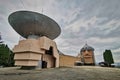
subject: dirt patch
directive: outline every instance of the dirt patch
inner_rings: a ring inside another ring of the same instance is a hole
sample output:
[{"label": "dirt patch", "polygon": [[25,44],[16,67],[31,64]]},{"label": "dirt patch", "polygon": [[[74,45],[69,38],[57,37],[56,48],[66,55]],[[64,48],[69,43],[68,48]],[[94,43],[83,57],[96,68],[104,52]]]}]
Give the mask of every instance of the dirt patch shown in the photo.
[{"label": "dirt patch", "polygon": [[16,68],[0,68],[0,80],[119,80],[120,78],[120,69],[116,68],[108,68],[102,67],[86,66],[80,66],[80,67],[64,68],[58,68],[44,69],[40,70],[42,69],[34,70],[19,70],[19,69],[15,67]]}]

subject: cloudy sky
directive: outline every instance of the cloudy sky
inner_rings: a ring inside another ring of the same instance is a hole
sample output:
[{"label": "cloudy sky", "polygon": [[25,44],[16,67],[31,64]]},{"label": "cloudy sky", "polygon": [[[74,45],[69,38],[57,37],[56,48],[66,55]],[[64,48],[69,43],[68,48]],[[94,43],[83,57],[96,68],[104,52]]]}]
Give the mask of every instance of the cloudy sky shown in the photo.
[{"label": "cloudy sky", "polygon": [[12,49],[18,42],[20,36],[15,32],[9,24],[8,21],[8,16],[13,12],[21,10],[26,10],[33,11],[37,12],[42,13],[50,17],[56,21],[60,26],[62,31],[61,35],[56,39],[55,40],[58,46],[58,49],[65,54],[73,55],[75,56],[79,53],[81,48],[85,45],[86,42],[95,49],[95,54],[96,62],[103,61],[102,56],[102,55],[106,48],[107,49],[111,49],[115,62],[120,62],[120,0],[0,0],[0,31],[2,35],[2,37],[5,43]]}]

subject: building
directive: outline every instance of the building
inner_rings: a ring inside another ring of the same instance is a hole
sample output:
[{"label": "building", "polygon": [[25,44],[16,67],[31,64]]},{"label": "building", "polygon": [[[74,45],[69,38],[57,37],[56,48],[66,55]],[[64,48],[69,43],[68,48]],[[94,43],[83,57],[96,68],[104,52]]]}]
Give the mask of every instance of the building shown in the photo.
[{"label": "building", "polygon": [[48,68],[59,67],[59,56],[56,44],[54,41],[44,36],[42,37],[41,37],[37,39],[31,39],[23,40],[19,41],[19,44],[14,47],[13,51],[15,54],[14,58],[15,62],[15,65],[22,66],[22,68],[34,68],[38,67],[43,68]]},{"label": "building", "polygon": [[82,60],[81,59],[81,58],[69,55],[61,54],[59,56],[59,64],[60,62],[59,66],[62,67],[71,67],[75,66],[75,63]]},{"label": "building", "polygon": [[14,47],[13,51],[15,54],[15,58],[14,56],[15,61],[15,65],[23,66],[21,67],[23,68],[27,67],[28,70],[28,66],[30,68],[34,68],[32,67],[36,68],[37,67],[42,68],[46,68],[63,67],[70,67],[82,65],[95,65],[94,52],[94,48],[93,48],[90,46],[86,44],[81,48],[80,53],[76,56],[66,55],[62,53],[59,51],[58,50],[55,42],[52,40],[44,36],[45,37],[41,37],[37,39],[31,39],[23,40],[19,41],[19,44]]},{"label": "building", "polygon": [[47,16],[46,15],[35,12],[29,11],[18,11],[11,13],[8,18],[8,21],[13,29],[19,34],[26,39],[24,40],[20,40],[18,45],[15,46],[13,50],[13,51],[15,54],[14,58],[15,62],[15,65],[20,66],[22,67],[20,68],[25,68],[27,69],[39,67],[42,68],[48,68],[59,67],[59,56],[57,46],[55,42],[53,40],[59,36],[61,32],[61,28],[60,27],[54,20]]},{"label": "building", "polygon": [[66,67],[70,67],[84,65],[95,65],[94,52],[94,48],[93,48],[87,44],[86,44],[81,48],[80,53],[79,52],[77,56],[73,56],[62,54],[59,55],[60,62],[59,60],[60,63],[60,65],[59,63],[60,67],[65,66]]},{"label": "building", "polygon": [[82,62],[85,64],[94,64],[94,49],[86,44],[81,50],[81,53],[77,56],[76,57],[68,55],[61,54],[60,55],[56,44],[53,40],[59,36],[61,32],[61,28],[59,26],[54,20],[50,18],[45,15],[36,12],[28,11],[17,11],[9,15],[8,20],[10,24],[17,33],[21,35],[21,36],[25,38],[25,40],[20,39],[19,44],[14,47],[13,51],[15,54],[14,58],[15,62],[15,65],[20,66],[27,69],[30,68],[34,68],[38,67],[43,68],[52,68],[56,67],[65,66],[69,67],[73,66],[77,63],[81,63]]},{"label": "building", "polygon": [[79,57],[80,55],[81,59],[81,63],[82,61],[84,65],[95,65],[94,51],[94,48],[93,48],[87,44],[86,44],[81,48],[80,53],[78,56]]}]

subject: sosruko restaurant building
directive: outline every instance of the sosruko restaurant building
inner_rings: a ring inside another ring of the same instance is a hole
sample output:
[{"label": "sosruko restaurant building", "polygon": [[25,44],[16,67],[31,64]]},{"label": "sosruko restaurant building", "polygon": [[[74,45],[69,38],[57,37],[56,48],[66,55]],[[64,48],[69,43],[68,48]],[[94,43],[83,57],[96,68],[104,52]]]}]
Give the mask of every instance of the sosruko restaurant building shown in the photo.
[{"label": "sosruko restaurant building", "polygon": [[52,19],[47,16],[36,12],[28,11],[17,11],[13,13],[8,17],[8,20],[13,29],[19,34],[23,37],[27,39],[23,40],[20,40],[18,44],[13,48],[13,52],[15,53],[14,59],[15,61],[15,65],[17,66],[21,66],[21,68],[27,68],[25,69],[32,68],[38,68],[36,67],[43,68],[51,68],[65,66],[71,67],[76,65],[75,64],[79,62],[79,63],[83,63],[85,65],[93,65],[95,64],[94,53],[94,48],[91,47],[86,44],[85,45],[80,51],[80,53],[76,56],[65,55],[65,54],[59,52],[56,44],[54,40],[56,38],[60,35],[61,31],[61,29],[57,23]]}]

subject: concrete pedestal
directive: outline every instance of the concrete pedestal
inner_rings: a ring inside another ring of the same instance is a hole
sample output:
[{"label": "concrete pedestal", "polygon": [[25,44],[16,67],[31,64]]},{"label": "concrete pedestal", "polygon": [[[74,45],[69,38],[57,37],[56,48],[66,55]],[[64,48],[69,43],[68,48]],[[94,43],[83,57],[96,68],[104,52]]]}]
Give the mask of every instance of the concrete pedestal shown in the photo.
[{"label": "concrete pedestal", "polygon": [[[19,41],[19,44],[14,47],[13,51],[15,54],[14,58],[15,62],[15,65],[20,66],[33,67],[42,66],[46,65],[46,68],[57,67],[59,67],[59,56],[56,44],[54,41],[44,36],[45,37],[41,37],[37,39],[28,39]],[[41,60],[42,64],[40,64],[39,63]],[[47,64],[43,64],[45,61],[46,63]]]}]

